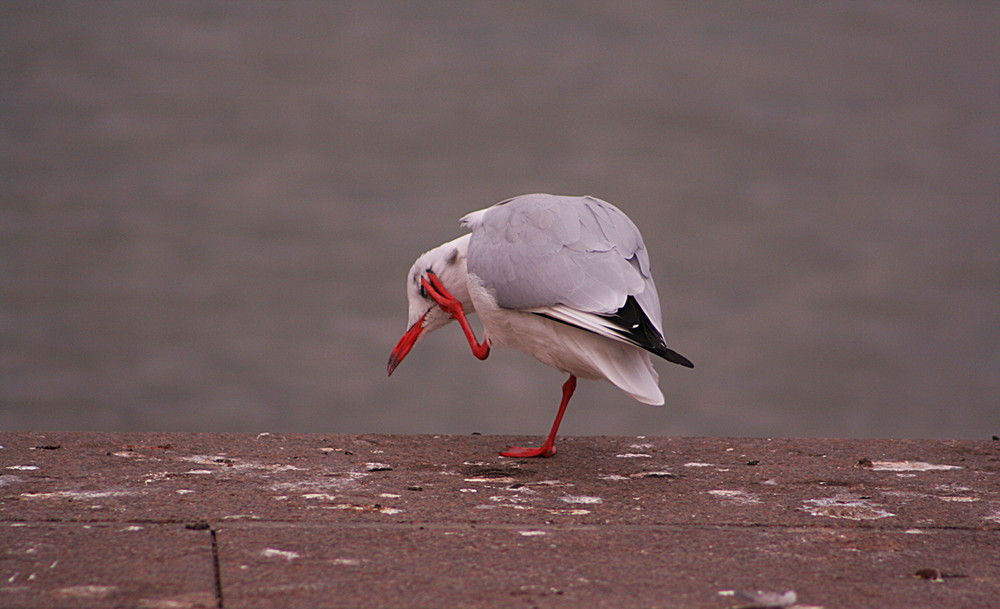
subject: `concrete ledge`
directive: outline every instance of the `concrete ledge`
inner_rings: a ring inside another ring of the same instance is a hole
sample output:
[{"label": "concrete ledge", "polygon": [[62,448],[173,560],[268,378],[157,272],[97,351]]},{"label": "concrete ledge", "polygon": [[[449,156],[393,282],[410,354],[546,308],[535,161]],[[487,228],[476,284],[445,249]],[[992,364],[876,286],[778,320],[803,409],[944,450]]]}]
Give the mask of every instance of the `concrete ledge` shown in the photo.
[{"label": "concrete ledge", "polygon": [[0,607],[733,607],[754,604],[736,592],[795,590],[800,607],[988,607],[1000,600],[1000,442],[593,437],[560,439],[558,456],[545,460],[503,459],[496,453],[506,445],[532,438],[434,436],[225,434],[0,433]]}]

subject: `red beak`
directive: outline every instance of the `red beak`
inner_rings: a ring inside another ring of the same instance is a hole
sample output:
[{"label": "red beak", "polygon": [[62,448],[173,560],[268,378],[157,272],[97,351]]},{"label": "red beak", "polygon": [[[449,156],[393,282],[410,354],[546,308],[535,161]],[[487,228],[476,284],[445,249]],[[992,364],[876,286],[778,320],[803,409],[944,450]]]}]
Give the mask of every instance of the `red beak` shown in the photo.
[{"label": "red beak", "polygon": [[423,331],[423,324],[426,314],[406,331],[392,352],[389,359],[387,367],[387,371],[390,376],[399,364],[417,341]]}]

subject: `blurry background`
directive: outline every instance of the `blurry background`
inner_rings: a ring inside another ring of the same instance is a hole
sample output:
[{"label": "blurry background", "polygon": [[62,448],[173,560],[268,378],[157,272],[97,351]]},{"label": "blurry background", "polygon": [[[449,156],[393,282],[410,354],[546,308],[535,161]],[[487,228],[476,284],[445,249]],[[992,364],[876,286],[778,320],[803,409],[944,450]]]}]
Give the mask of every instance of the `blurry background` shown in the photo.
[{"label": "blurry background", "polygon": [[528,191],[594,195],[623,208],[643,231],[661,298],[668,344],[697,363],[694,371],[658,362],[666,407],[641,406],[605,382],[581,384],[561,430],[566,434],[857,436],[986,438],[1000,432],[1000,15],[998,3],[899,2],[749,3],[548,2],[531,4],[443,2],[236,3],[232,2],[4,2],[0,7],[0,430],[186,430],[544,434],[555,413],[564,376],[520,353],[498,350],[484,363],[473,358],[457,324],[428,337],[387,380],[385,360],[406,326],[405,273],[418,253],[461,234],[459,216]]}]

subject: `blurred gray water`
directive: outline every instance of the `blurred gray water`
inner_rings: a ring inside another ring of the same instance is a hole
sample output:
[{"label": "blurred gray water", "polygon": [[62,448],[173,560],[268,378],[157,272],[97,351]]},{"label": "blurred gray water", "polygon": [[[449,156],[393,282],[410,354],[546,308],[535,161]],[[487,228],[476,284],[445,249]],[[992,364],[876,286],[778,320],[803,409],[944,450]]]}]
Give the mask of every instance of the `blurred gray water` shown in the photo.
[{"label": "blurred gray water", "polygon": [[543,434],[554,416],[563,377],[527,356],[498,350],[484,363],[472,357],[457,325],[421,342],[389,380],[385,360],[405,326],[404,274],[417,254],[459,234],[458,217],[518,193],[596,194],[624,209],[644,232],[662,302],[667,343],[696,362],[694,371],[659,362],[666,407],[639,405],[606,383],[582,383],[562,425],[565,434],[885,436],[987,438],[1000,427],[1000,4],[915,2],[697,3],[238,3],[3,2],[0,15],[0,430],[190,430]]}]

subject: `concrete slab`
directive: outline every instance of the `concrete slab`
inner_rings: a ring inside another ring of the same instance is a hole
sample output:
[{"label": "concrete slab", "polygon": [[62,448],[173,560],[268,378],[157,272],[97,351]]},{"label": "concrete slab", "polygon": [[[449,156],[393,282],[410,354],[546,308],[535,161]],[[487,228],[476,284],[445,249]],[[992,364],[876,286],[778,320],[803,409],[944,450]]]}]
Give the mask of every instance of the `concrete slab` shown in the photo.
[{"label": "concrete slab", "polygon": [[181,525],[141,524],[109,521],[105,523],[19,522],[6,521],[0,524],[0,604],[3,608],[51,607],[81,608],[86,607],[204,608],[217,607],[211,530],[189,530]]},{"label": "concrete slab", "polygon": [[[564,607],[725,608],[739,603],[730,593],[761,588],[776,591],[794,590],[804,605],[831,607],[988,607],[997,600],[1000,566],[997,542],[971,532],[850,531],[839,527],[640,526],[618,525],[412,525],[392,526],[309,524],[264,526],[241,523],[220,527],[219,536],[227,603],[242,607]],[[913,576],[920,569],[936,569],[947,576],[938,583]]]},{"label": "concrete slab", "polygon": [[[739,598],[718,593],[756,587],[795,590],[803,604],[817,606],[990,606],[1000,594],[1000,442],[602,437],[562,439],[558,456],[545,460],[504,459],[496,451],[523,437],[228,434],[1,433],[0,446],[0,606],[221,606],[351,607],[356,606],[506,606],[727,607],[740,605]],[[44,568],[57,560],[58,574]]]}]

